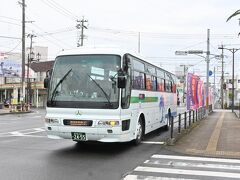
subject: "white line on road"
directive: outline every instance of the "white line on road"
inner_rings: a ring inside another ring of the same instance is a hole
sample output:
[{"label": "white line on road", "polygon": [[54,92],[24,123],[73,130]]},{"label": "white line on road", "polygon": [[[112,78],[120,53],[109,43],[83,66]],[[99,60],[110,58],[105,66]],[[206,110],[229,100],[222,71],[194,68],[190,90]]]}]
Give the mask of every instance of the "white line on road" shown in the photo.
[{"label": "white line on road", "polygon": [[164,142],[159,142],[147,141],[143,141],[140,143],[147,144],[155,144],[164,145],[166,143]]},{"label": "white line on road", "polygon": [[193,179],[177,178],[161,177],[150,176],[136,175],[135,175],[128,175],[122,180],[196,180],[198,179]]},{"label": "white line on road", "polygon": [[175,162],[171,161],[167,162],[162,162],[162,160],[152,161],[153,160],[148,160],[144,162],[144,164],[148,164],[161,165],[175,167],[192,167],[201,168],[205,168],[209,169],[210,168],[215,169],[219,169],[236,170],[240,170],[240,166],[231,165],[227,164],[229,165],[217,164],[206,164],[205,162],[203,163],[196,163],[180,162]]},{"label": "white line on road", "polygon": [[198,157],[184,156],[180,156],[164,155],[153,155],[152,158],[167,159],[183,160],[188,160],[192,161],[190,160],[197,161],[203,161],[216,162],[231,163],[240,163],[240,160],[236,159],[228,159],[216,158],[212,158]]},{"label": "white line on road", "polygon": [[239,179],[240,175],[240,173],[235,173],[219,172],[207,171],[189,170],[178,169],[168,168],[164,168],[146,167],[140,166],[136,168],[135,167],[134,171],[149,172],[159,173],[176,174],[186,175],[203,176],[217,177],[228,178],[235,178]]}]

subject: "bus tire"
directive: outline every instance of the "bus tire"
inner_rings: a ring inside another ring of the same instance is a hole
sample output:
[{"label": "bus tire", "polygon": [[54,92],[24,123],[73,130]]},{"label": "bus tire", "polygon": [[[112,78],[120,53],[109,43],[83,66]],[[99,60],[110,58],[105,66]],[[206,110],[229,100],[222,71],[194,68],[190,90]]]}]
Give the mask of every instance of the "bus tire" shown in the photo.
[{"label": "bus tire", "polygon": [[168,131],[169,129],[169,125],[167,123],[164,127],[163,125],[163,130]]},{"label": "bus tire", "polygon": [[142,117],[140,117],[138,121],[137,130],[136,134],[137,132],[136,138],[137,139],[133,140],[134,145],[139,145],[141,142],[143,138],[144,134],[144,126]]}]

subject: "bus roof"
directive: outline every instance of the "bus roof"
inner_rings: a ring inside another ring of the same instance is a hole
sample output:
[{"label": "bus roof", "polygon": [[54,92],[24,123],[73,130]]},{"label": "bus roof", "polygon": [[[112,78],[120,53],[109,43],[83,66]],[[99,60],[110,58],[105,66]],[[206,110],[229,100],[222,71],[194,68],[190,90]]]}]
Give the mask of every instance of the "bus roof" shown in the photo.
[{"label": "bus roof", "polygon": [[[60,52],[57,56],[74,55],[81,55],[86,54],[84,55],[91,54],[98,54],[115,55],[119,55],[122,57],[126,54],[130,54],[135,57],[140,59],[145,62],[152,65],[153,66],[157,67],[157,66],[148,61],[148,60],[138,53],[135,52],[130,50],[122,49],[124,48],[114,47],[107,48],[105,47],[81,47],[77,48],[69,50],[64,50]],[[170,73],[170,74],[174,75],[174,74],[160,67],[157,68],[159,68],[166,72]]]},{"label": "bus roof", "polygon": [[140,58],[141,55],[138,54],[132,51],[130,51],[125,49],[117,48],[107,48],[91,47],[93,48],[87,47],[81,47],[79,48],[78,48],[70,50],[65,50],[60,52],[57,56],[69,55],[73,55],[88,54],[101,54],[118,55],[122,56],[127,53],[128,53]]}]

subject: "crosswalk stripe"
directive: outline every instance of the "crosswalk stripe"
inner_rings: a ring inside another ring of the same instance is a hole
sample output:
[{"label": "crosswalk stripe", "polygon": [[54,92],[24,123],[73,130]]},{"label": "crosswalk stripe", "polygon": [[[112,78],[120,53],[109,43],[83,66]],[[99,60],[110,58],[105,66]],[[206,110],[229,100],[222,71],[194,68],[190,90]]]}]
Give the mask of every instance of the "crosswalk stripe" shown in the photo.
[{"label": "crosswalk stripe", "polygon": [[188,175],[201,176],[221,177],[224,178],[235,178],[239,179],[240,175],[240,173],[234,173],[220,172],[206,171],[192,170],[188,170],[168,168],[164,168],[148,167],[138,166],[140,167],[135,168],[134,171],[149,172],[157,173],[174,174]]},{"label": "crosswalk stripe", "polygon": [[188,167],[193,168],[191,167],[200,168],[207,168],[218,169],[235,170],[240,170],[240,166],[233,165],[227,164],[228,165],[218,164],[211,164],[203,163],[199,163],[193,162],[195,163],[185,162],[172,162],[174,161],[163,162],[160,160],[147,160],[143,163],[146,164],[161,165],[166,166],[183,167]]},{"label": "crosswalk stripe", "polygon": [[150,176],[136,175],[135,175],[128,175],[122,180],[196,180],[198,179],[193,179],[177,178],[161,177]]},{"label": "crosswalk stripe", "polygon": [[153,155],[152,158],[164,159],[168,159],[183,160],[198,161],[202,161],[215,162],[230,163],[240,163],[240,160],[234,159],[230,159],[214,158],[201,157],[185,156],[181,156],[165,155]]}]

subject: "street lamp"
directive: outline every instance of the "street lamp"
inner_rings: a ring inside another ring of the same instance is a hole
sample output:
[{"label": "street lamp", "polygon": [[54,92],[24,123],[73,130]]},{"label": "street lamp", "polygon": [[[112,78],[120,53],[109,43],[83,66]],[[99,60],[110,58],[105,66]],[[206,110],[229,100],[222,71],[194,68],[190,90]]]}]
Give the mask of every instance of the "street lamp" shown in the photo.
[{"label": "street lamp", "polygon": [[222,46],[217,49],[222,49],[223,50],[224,49],[230,51],[232,54],[233,59],[232,72],[232,112],[234,112],[234,56],[237,51],[240,50],[240,48],[236,49],[238,48],[231,48],[233,49],[229,48],[225,48]]},{"label": "street lamp", "polygon": [[39,61],[41,57],[41,54],[38,52],[36,56],[37,58],[38,59],[34,60],[34,54],[35,56],[34,52],[30,52],[30,55],[28,55],[28,61],[27,76],[27,102],[29,106],[31,102],[31,84],[29,74],[30,64],[35,61]]}]

